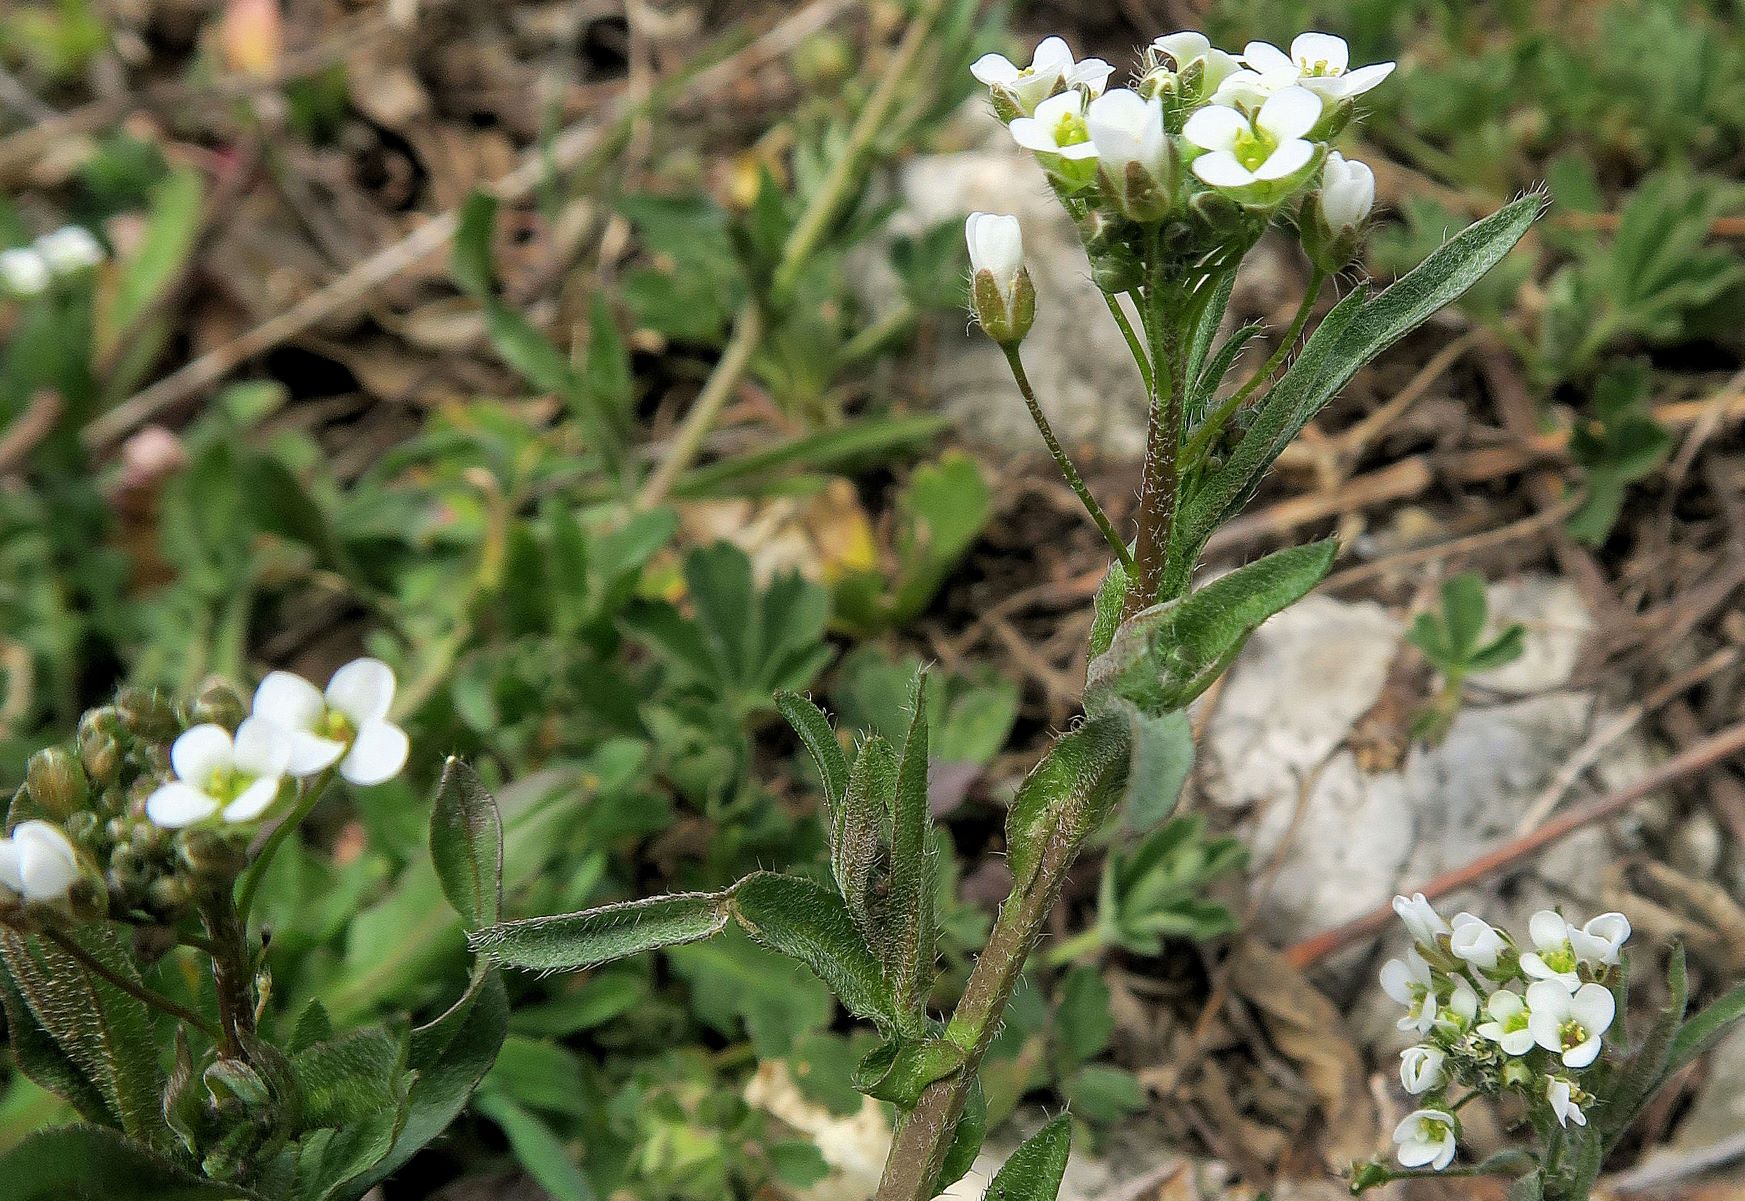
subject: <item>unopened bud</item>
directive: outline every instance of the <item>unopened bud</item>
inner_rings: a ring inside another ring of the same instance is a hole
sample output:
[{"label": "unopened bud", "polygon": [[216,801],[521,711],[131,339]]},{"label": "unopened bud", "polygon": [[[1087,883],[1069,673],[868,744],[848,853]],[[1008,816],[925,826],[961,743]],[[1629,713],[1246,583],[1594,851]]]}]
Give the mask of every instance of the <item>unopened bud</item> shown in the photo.
[{"label": "unopened bud", "polygon": [[182,831],[178,839],[179,858],[186,870],[197,879],[220,883],[234,880],[246,866],[246,834],[240,835],[228,829],[195,827]]},{"label": "unopened bud", "polygon": [[218,1059],[203,1072],[203,1080],[214,1101],[222,1107],[229,1107],[228,1103],[233,1103],[245,1113],[253,1114],[262,1112],[271,1102],[271,1094],[266,1083],[250,1065],[239,1059]]},{"label": "unopened bud", "polygon": [[63,748],[50,746],[31,756],[26,772],[25,786],[31,800],[43,813],[62,821],[84,806],[89,794],[88,782],[81,765]]},{"label": "unopened bud", "polygon": [[106,706],[88,711],[81,720],[77,739],[80,758],[89,779],[101,788],[111,785],[118,779],[122,758],[118,736],[121,728],[120,716],[113,707]]},{"label": "unopened bud", "polygon": [[1142,224],[1153,224],[1166,218],[1173,207],[1180,174],[1179,151],[1166,129],[1164,105],[1160,99],[1143,100],[1137,92],[1117,88],[1092,101],[1086,113],[1090,139],[1098,151],[1099,177],[1103,190],[1126,217]]},{"label": "unopened bud", "polygon": [[213,680],[206,683],[192,703],[189,713],[190,724],[212,723],[234,730],[247,715],[248,710],[244,700],[229,683],[219,680]]},{"label": "unopened bud", "polygon": [[174,709],[169,700],[156,690],[133,687],[125,687],[118,692],[114,706],[124,726],[137,738],[147,741],[161,741],[174,736],[180,728]]},{"label": "unopened bud", "polygon": [[1298,220],[1304,250],[1317,267],[1329,273],[1341,270],[1355,258],[1374,206],[1375,184],[1373,172],[1366,164],[1345,159],[1338,151],[1329,152],[1323,171],[1320,188],[1305,199]]},{"label": "unopened bud", "polygon": [[970,215],[965,228],[973,275],[971,293],[975,315],[985,332],[1000,346],[1011,347],[1022,341],[1035,321],[1035,292],[1024,263],[1021,227],[1016,217],[977,212]]}]

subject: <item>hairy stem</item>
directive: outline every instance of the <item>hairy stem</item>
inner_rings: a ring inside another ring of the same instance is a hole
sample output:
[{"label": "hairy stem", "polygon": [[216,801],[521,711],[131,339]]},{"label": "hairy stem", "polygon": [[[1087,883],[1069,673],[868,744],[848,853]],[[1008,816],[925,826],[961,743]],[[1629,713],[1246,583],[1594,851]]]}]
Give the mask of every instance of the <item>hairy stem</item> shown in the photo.
[{"label": "hairy stem", "polygon": [[200,913],[215,952],[212,956],[214,983],[220,1018],[219,1045],[223,1054],[232,1058],[245,1058],[243,1040],[255,1032],[255,1013],[252,999],[253,973],[245,926],[229,891],[227,887],[213,890],[200,904]]},{"label": "hairy stem", "polygon": [[1002,348],[1027,407],[1051,455],[1066,481],[1079,499],[1116,557],[1131,572],[1135,565],[1130,552],[1058,441],[1046,417],[1041,410],[1022,363],[1019,346],[1015,342]]},{"label": "hairy stem", "polygon": [[139,1000],[148,1006],[166,1014],[202,1033],[216,1043],[221,1039],[220,1031],[209,1019],[144,985],[115,972],[72,939],[58,930],[46,929],[41,933],[88,971]]},{"label": "hairy stem", "polygon": [[1123,617],[1129,617],[1157,601],[1165,575],[1178,491],[1178,455],[1186,384],[1177,361],[1183,333],[1176,324],[1179,316],[1169,301],[1162,254],[1154,252],[1152,276],[1145,293],[1146,327],[1151,349],[1153,376],[1144,469],[1139,506],[1136,577],[1130,583]]}]

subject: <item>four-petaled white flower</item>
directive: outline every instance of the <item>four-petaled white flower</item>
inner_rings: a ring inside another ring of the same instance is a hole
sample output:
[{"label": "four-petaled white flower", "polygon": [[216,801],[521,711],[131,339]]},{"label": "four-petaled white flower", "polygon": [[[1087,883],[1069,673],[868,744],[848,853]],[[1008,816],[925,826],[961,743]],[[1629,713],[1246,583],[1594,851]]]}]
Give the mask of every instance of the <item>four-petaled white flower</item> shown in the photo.
[{"label": "four-petaled white flower", "polygon": [[1044,164],[1077,182],[1088,183],[1093,176],[1097,150],[1091,140],[1087,116],[1088,100],[1084,92],[1074,89],[1056,95],[1042,102],[1032,116],[1019,118],[1011,122],[1008,130],[1020,146],[1042,156]]},{"label": "four-petaled white flower", "polygon": [[75,848],[61,828],[43,820],[27,820],[19,824],[8,837],[0,838],[0,891],[8,891],[27,901],[42,902],[63,899],[80,872]]},{"label": "four-petaled white flower", "polygon": [[1094,96],[1101,93],[1114,69],[1108,62],[1094,58],[1076,61],[1067,43],[1059,37],[1048,37],[1036,47],[1029,66],[1021,68],[1001,54],[986,54],[969,68],[976,79],[1007,100],[1020,115],[1033,115],[1040,103],[1064,89],[1082,89]]},{"label": "four-petaled white flower", "polygon": [[1437,949],[1439,937],[1450,933],[1450,927],[1421,892],[1410,897],[1396,896],[1392,904],[1396,914],[1406,926],[1416,943],[1430,949]]},{"label": "four-petaled white flower", "polygon": [[1090,102],[1085,122],[1106,185],[1124,213],[1138,221],[1160,220],[1172,205],[1175,174],[1171,167],[1172,144],[1165,128],[1163,103],[1157,97],[1147,101],[1130,89],[1115,89]]},{"label": "four-petaled white flower", "polygon": [[218,815],[228,822],[249,822],[258,818],[274,803],[293,754],[290,733],[272,722],[251,716],[239,725],[234,735],[219,725],[208,723],[194,726],[179,736],[171,747],[171,762],[176,778],[162,785],[147,799],[146,814],[158,826],[172,829],[188,826]]},{"label": "four-petaled white flower", "polygon": [[0,287],[17,296],[35,296],[45,291],[52,281],[53,274],[47,260],[34,247],[19,247],[0,252]]},{"label": "four-petaled white flower", "polygon": [[1476,1034],[1496,1043],[1509,1055],[1520,1056],[1527,1054],[1536,1043],[1530,1025],[1530,1013],[1527,1001],[1519,994],[1507,989],[1501,989],[1491,994],[1486,1003],[1486,1011],[1490,1020],[1476,1026]]},{"label": "four-petaled white flower", "polygon": [[1529,1024],[1534,1040],[1540,1047],[1559,1055],[1565,1067],[1583,1069],[1595,1061],[1601,1051],[1601,1038],[1610,1027],[1615,1015],[1615,999],[1604,985],[1588,982],[1571,994],[1558,980],[1539,980],[1528,986],[1526,1003],[1530,1011]]},{"label": "four-petaled white flower", "polygon": [[1435,1024],[1437,1017],[1434,977],[1428,964],[1415,949],[1411,949],[1404,960],[1391,959],[1381,968],[1380,983],[1385,993],[1396,1002],[1407,1007],[1407,1014],[1397,1021],[1398,1029],[1428,1034]]},{"label": "four-petaled white flower", "polygon": [[1202,74],[1197,84],[1199,94],[1210,95],[1230,76],[1240,69],[1240,64],[1236,57],[1213,46],[1204,34],[1192,30],[1158,37],[1151,44],[1152,50],[1159,56],[1168,60],[1168,64],[1177,78],[1187,74],[1195,63],[1202,63]]},{"label": "four-petaled white flower", "polygon": [[1618,965],[1622,947],[1631,935],[1631,926],[1626,916],[1618,912],[1610,912],[1594,917],[1578,930],[1572,926],[1567,930],[1567,937],[1578,962],[1592,966],[1603,967]]},{"label": "four-petaled white flower", "polygon": [[1572,1122],[1579,1126],[1587,1126],[1587,1120],[1578,1100],[1583,1095],[1570,1080],[1559,1076],[1550,1076],[1547,1082],[1547,1099],[1559,1123],[1566,1127]]},{"label": "four-petaled white flower", "polygon": [[1464,978],[1455,976],[1448,997],[1441,1001],[1436,1008],[1435,1026],[1457,1036],[1471,1028],[1480,1010],[1480,1001],[1477,993]]},{"label": "four-petaled white flower", "polygon": [[1454,1159],[1457,1149],[1454,1116],[1447,1111],[1434,1109],[1418,1109],[1407,1115],[1396,1128],[1394,1135],[1399,1162],[1406,1168],[1428,1167],[1436,1171],[1444,1170]]},{"label": "four-petaled white flower", "polygon": [[1319,206],[1321,216],[1330,233],[1336,234],[1357,229],[1367,220],[1374,206],[1375,192],[1375,178],[1371,168],[1359,161],[1345,159],[1337,150],[1328,154],[1322,173]]},{"label": "four-petaled white flower", "polygon": [[1352,98],[1376,87],[1395,69],[1395,63],[1387,62],[1349,69],[1349,47],[1342,38],[1324,33],[1308,32],[1294,38],[1289,53],[1267,42],[1253,41],[1246,45],[1241,57],[1252,79],[1242,78],[1242,72],[1225,83],[1229,91],[1244,90],[1249,94],[1272,94],[1286,87],[1301,86],[1332,103]]},{"label": "four-petaled white flower", "polygon": [[1577,969],[1579,962],[1571,942],[1571,925],[1559,914],[1550,910],[1542,910],[1533,914],[1529,924],[1529,935],[1536,949],[1520,956],[1520,967],[1526,975],[1537,980],[1554,980],[1565,986],[1566,991],[1573,992],[1582,984]]},{"label": "four-petaled white flower", "polygon": [[38,239],[35,248],[56,276],[71,275],[94,266],[103,259],[103,247],[87,229],[74,225],[67,225]]},{"label": "four-petaled white flower", "polygon": [[362,657],[338,669],[323,693],[298,675],[283,671],[271,672],[261,683],[254,697],[252,720],[266,720],[285,731],[291,751],[285,771],[302,778],[319,772],[337,762],[340,775],[359,786],[377,785],[397,775],[407,760],[409,745],[405,732],[387,719],[397,685],[392,670],[380,660]]},{"label": "four-petaled white flower", "polygon": [[1271,95],[1252,119],[1236,109],[1214,105],[1199,109],[1187,120],[1182,133],[1190,143],[1208,152],[1195,157],[1192,170],[1205,183],[1215,188],[1246,189],[1256,184],[1286,180],[1308,166],[1315,156],[1315,145],[1304,138],[1320,117],[1320,102],[1315,95],[1302,88],[1286,88]]},{"label": "four-petaled white flower", "polygon": [[1408,1093],[1415,1096],[1444,1086],[1448,1080],[1446,1069],[1447,1054],[1441,1048],[1429,1045],[1419,1045],[1408,1048],[1401,1052],[1400,1078],[1403,1086]]},{"label": "four-petaled white flower", "polygon": [[1509,947],[1506,937],[1498,930],[1469,912],[1461,912],[1454,917],[1450,937],[1450,950],[1457,957],[1476,969],[1486,972],[1495,970]]}]

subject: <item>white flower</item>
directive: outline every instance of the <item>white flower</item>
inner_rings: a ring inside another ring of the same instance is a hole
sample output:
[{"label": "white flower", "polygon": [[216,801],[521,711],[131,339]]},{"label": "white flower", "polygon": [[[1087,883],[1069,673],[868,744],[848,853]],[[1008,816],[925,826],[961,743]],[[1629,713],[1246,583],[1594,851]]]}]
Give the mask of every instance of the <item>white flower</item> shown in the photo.
[{"label": "white flower", "polygon": [[8,838],[0,838],[0,890],[10,891],[28,901],[51,901],[63,898],[80,873],[75,849],[61,828],[46,821],[28,820],[19,824]]},{"label": "white flower", "polygon": [[34,296],[44,292],[52,281],[52,272],[46,259],[35,248],[23,247],[0,252],[0,286],[16,296]]},{"label": "white flower", "polygon": [[1036,47],[1029,66],[1021,68],[1002,55],[988,54],[977,60],[970,69],[976,79],[989,87],[997,97],[1005,98],[1020,115],[1033,115],[1041,102],[1065,88],[1082,88],[1092,95],[1100,94],[1113,71],[1111,64],[1095,58],[1076,62],[1067,43],[1059,37],[1048,37]]},{"label": "white flower", "polygon": [[1045,100],[1031,117],[1021,117],[1010,123],[1009,130],[1019,145],[1036,153],[1054,155],[1070,160],[1086,160],[1095,158],[1097,150],[1091,141],[1086,112],[1088,100],[1082,92],[1068,91]]},{"label": "white flower", "polygon": [[1527,1002],[1518,994],[1505,988],[1491,994],[1486,1003],[1486,1011],[1491,1020],[1477,1025],[1476,1034],[1498,1044],[1505,1053],[1514,1056],[1526,1055],[1536,1043],[1530,1027],[1530,1013]]},{"label": "white flower", "polygon": [[1409,1094],[1416,1095],[1441,1087],[1447,1083],[1446,1054],[1441,1048],[1429,1045],[1420,1045],[1408,1048],[1401,1052],[1400,1078],[1403,1086]]},{"label": "white flower", "polygon": [[1329,231],[1335,234],[1356,229],[1368,218],[1373,208],[1375,196],[1375,179],[1371,168],[1359,161],[1347,160],[1337,151],[1331,151],[1327,157],[1322,176],[1319,206],[1321,216]]},{"label": "white flower", "polygon": [[313,775],[338,762],[341,776],[359,786],[376,785],[397,776],[407,760],[410,745],[404,731],[387,719],[396,689],[395,677],[388,665],[374,658],[360,658],[338,669],[323,693],[297,675],[279,670],[269,674],[259,685],[253,701],[253,715],[288,731],[291,752],[288,773],[299,778]]},{"label": "white flower", "polygon": [[1577,1100],[1582,1095],[1568,1079],[1556,1075],[1547,1079],[1547,1098],[1560,1125],[1567,1127],[1571,1121],[1580,1126],[1587,1126],[1587,1119]]},{"label": "white flower", "polygon": [[1172,144],[1165,128],[1164,109],[1161,99],[1146,100],[1130,89],[1114,89],[1092,101],[1087,109],[1087,128],[1107,187],[1127,216],[1140,221],[1160,220],[1170,209],[1176,173],[1171,169]]},{"label": "white flower", "polygon": [[1456,976],[1448,997],[1436,1007],[1435,1025],[1458,1035],[1470,1029],[1478,1014],[1480,1006],[1478,995],[1466,979]]},{"label": "white flower", "polygon": [[1396,896],[1393,902],[1393,909],[1405,925],[1417,944],[1432,949],[1437,948],[1439,936],[1450,933],[1450,928],[1422,893],[1415,893],[1411,898]]},{"label": "white flower", "polygon": [[1269,43],[1258,41],[1247,43],[1242,58],[1247,67],[1258,76],[1257,86],[1269,93],[1291,86],[1301,86],[1332,102],[1354,97],[1377,87],[1394,69],[1396,64],[1390,61],[1349,70],[1349,49],[1344,39],[1323,33],[1307,32],[1293,39],[1289,54]]},{"label": "white flower", "polygon": [[177,738],[171,749],[171,762],[176,779],[162,785],[147,799],[147,815],[154,824],[170,829],[188,826],[221,813],[226,822],[249,822],[259,817],[274,803],[293,752],[289,732],[269,721],[252,717],[239,724],[234,736],[221,726],[209,723],[192,727]]},{"label": "white flower", "polygon": [[1526,1001],[1530,1011],[1529,1026],[1535,1042],[1543,1048],[1559,1055],[1566,1066],[1579,1069],[1592,1064],[1601,1051],[1601,1038],[1609,1028],[1615,1016],[1615,999],[1606,987],[1596,983],[1584,984],[1572,994],[1558,980],[1539,980],[1528,986]]},{"label": "white flower", "polygon": [[1537,950],[1521,954],[1520,963],[1523,972],[1534,979],[1559,981],[1571,993],[1582,984],[1577,969],[1578,961],[1571,943],[1571,926],[1562,916],[1552,910],[1540,910],[1529,921],[1529,935]]},{"label": "white flower", "polygon": [[1235,109],[1219,106],[1198,109],[1187,121],[1182,132],[1189,142],[1209,152],[1194,159],[1193,170],[1200,179],[1214,188],[1241,189],[1257,183],[1284,180],[1307,167],[1314,157],[1315,145],[1303,138],[1320,118],[1320,100],[1302,88],[1286,88],[1269,97],[1252,120]]},{"label": "white flower", "polygon": [[1508,950],[1509,944],[1502,932],[1470,913],[1462,911],[1453,918],[1450,939],[1450,949],[1454,955],[1476,969],[1487,972],[1495,970],[1501,958]]},{"label": "white flower", "polygon": [[1594,917],[1579,929],[1568,928],[1567,937],[1579,962],[1593,966],[1611,966],[1619,964],[1622,945],[1630,938],[1631,926],[1626,916],[1618,912],[1611,912]]},{"label": "white flower", "polygon": [[38,239],[34,246],[56,276],[68,276],[87,269],[102,261],[103,251],[99,242],[88,230],[80,226],[68,225]]},{"label": "white flower", "polygon": [[1430,1167],[1434,1171],[1443,1171],[1453,1160],[1457,1150],[1453,1115],[1444,1110],[1419,1109],[1407,1115],[1399,1124],[1394,1133],[1399,1163],[1408,1168]]},{"label": "white flower", "polygon": [[1380,974],[1380,983],[1385,993],[1396,1002],[1406,1006],[1408,1013],[1397,1021],[1398,1029],[1415,1031],[1420,1034],[1428,1034],[1435,1024],[1437,1013],[1434,978],[1427,961],[1413,948],[1404,960],[1392,959],[1385,963]]},{"label": "white flower", "polygon": [[971,298],[976,318],[991,338],[1002,346],[1015,346],[1028,332],[1034,319],[1035,293],[1025,270],[1021,227],[1017,217],[977,212],[970,215],[966,222],[966,237],[972,269]]},{"label": "white flower", "polygon": [[1195,63],[1203,63],[1203,76],[1198,83],[1199,93],[1203,95],[1213,93],[1223,81],[1238,70],[1240,65],[1236,57],[1211,45],[1204,34],[1192,30],[1157,37],[1150,46],[1157,55],[1167,59],[1175,75],[1179,77],[1186,74]]}]

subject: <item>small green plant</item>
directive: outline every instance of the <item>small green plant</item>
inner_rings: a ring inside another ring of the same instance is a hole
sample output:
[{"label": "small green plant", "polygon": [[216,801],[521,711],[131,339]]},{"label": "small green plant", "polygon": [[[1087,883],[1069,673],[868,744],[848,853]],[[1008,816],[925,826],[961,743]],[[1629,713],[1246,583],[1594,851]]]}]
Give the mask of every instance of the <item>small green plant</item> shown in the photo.
[{"label": "small green plant", "polygon": [[1570,454],[1583,471],[1586,493],[1580,507],[1570,516],[1567,527],[1571,534],[1592,546],[1602,544],[1613,530],[1622,511],[1628,487],[1654,473],[1672,450],[1673,435],[1657,422],[1652,412],[1649,366],[1640,359],[1613,364],[1595,383],[1591,412],[1578,419],[1570,440]]},{"label": "small green plant", "polygon": [[1520,623],[1510,624],[1487,641],[1484,637],[1489,615],[1484,577],[1468,572],[1447,579],[1440,589],[1441,610],[1421,612],[1406,636],[1443,678],[1438,694],[1412,718],[1411,735],[1434,744],[1445,738],[1460,710],[1468,677],[1474,672],[1499,668],[1518,659],[1524,651],[1525,629]]}]

